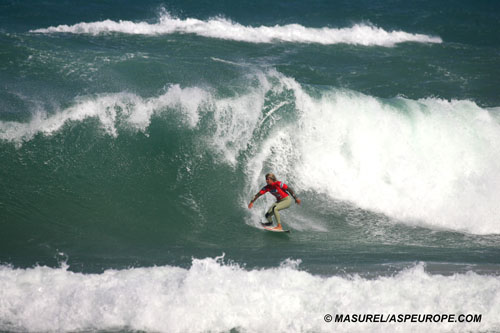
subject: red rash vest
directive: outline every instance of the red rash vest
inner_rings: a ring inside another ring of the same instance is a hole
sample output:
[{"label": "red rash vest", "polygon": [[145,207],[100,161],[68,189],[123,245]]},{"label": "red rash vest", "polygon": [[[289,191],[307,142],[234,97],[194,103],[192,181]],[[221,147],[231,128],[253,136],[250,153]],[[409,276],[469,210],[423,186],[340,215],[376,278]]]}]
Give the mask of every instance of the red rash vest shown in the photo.
[{"label": "red rash vest", "polygon": [[268,192],[269,192],[276,197],[277,201],[279,201],[288,196],[288,192],[287,194],[286,191],[288,188],[288,186],[280,181],[276,181],[270,185],[267,185],[262,188],[259,193],[262,195]]}]

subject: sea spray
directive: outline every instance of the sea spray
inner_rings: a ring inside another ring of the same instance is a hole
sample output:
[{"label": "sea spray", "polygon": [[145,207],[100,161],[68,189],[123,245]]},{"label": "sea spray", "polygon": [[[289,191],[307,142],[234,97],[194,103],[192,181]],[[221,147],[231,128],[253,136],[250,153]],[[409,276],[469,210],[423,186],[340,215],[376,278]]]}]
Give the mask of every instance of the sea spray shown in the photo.
[{"label": "sea spray", "polygon": [[32,139],[38,132],[49,136],[62,129],[67,122],[79,122],[91,118],[96,118],[108,135],[118,136],[118,125],[121,124],[125,128],[134,130],[145,131],[149,125],[152,117],[159,113],[168,113],[171,109],[181,115],[185,124],[190,127],[196,126],[199,118],[199,107],[209,101],[210,94],[199,88],[187,88],[181,89],[177,84],[168,88],[165,93],[157,97],[145,98],[130,93],[102,94],[96,96],[78,97],[75,101],[74,105],[63,110],[57,110],[51,114],[41,111],[34,114],[31,121],[24,123],[9,121],[0,121],[0,139],[20,143]]}]

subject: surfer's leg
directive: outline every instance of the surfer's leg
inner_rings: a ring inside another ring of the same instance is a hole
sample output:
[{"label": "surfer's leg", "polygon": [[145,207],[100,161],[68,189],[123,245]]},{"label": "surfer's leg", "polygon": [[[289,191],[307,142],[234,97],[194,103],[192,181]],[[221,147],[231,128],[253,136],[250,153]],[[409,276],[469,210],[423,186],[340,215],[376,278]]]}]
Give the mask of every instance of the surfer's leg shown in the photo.
[{"label": "surfer's leg", "polygon": [[274,214],[274,210],[276,206],[276,204],[273,204],[268,210],[266,214],[265,213],[266,220],[267,218],[268,223],[271,223],[272,225],[273,219],[272,221],[272,217]]},{"label": "surfer's leg", "polygon": [[285,197],[287,198],[282,199],[282,200],[271,207],[273,210],[274,215],[276,219],[279,228],[281,226],[280,215],[279,211],[283,209],[289,208],[292,202],[290,196]]}]

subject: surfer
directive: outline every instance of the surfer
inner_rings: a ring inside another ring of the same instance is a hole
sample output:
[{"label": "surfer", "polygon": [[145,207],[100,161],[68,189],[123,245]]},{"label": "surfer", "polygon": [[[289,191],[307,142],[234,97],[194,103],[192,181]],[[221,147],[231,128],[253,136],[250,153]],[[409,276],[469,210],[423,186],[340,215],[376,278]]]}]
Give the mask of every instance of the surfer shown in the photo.
[{"label": "surfer", "polygon": [[279,211],[290,207],[291,203],[290,195],[295,199],[296,204],[300,204],[301,200],[297,197],[293,189],[286,184],[282,182],[277,180],[276,176],[272,173],[267,173],[265,177],[267,185],[262,188],[254,197],[249,204],[247,208],[251,209],[256,199],[268,192],[275,196],[277,201],[271,206],[265,215],[268,222],[261,224],[268,226],[272,225],[272,216],[276,217],[277,225],[274,229],[281,230],[282,226],[280,220],[280,215]]}]

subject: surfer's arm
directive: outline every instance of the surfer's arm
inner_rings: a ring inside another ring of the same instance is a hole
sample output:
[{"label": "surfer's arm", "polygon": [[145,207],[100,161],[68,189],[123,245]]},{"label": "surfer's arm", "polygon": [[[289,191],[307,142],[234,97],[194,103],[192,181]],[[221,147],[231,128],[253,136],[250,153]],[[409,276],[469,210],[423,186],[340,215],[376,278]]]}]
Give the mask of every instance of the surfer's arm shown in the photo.
[{"label": "surfer's arm", "polygon": [[250,210],[253,206],[253,203],[262,195],[260,192],[256,194],[249,204],[248,207]]},{"label": "surfer's arm", "polygon": [[300,204],[301,200],[297,197],[293,189],[289,186],[288,185],[286,191],[292,196],[297,204]]}]

